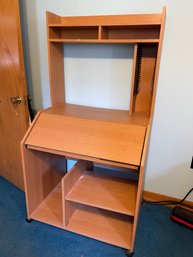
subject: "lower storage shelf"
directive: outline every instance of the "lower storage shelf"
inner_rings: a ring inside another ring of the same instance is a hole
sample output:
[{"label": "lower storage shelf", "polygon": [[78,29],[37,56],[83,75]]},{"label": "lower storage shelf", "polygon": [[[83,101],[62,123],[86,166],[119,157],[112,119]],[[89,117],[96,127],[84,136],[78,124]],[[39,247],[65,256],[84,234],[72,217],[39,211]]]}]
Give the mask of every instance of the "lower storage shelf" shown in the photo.
[{"label": "lower storage shelf", "polygon": [[55,226],[60,227],[58,228],[63,228],[63,224],[62,205],[62,200],[61,183],[59,183],[52,191],[41,203],[35,210],[31,215],[30,218]]},{"label": "lower storage shelf", "polygon": [[122,247],[130,250],[131,237],[132,233],[133,217],[126,215],[105,210],[76,203],[70,203],[74,205],[74,211],[67,225],[63,226],[62,199],[61,184],[58,184],[52,192],[41,203],[31,215],[30,218],[37,220],[50,225],[56,226],[60,228],[64,229],[92,238],[114,245]]},{"label": "lower storage shelf", "polygon": [[132,217],[100,209],[79,204],[77,204],[74,212],[70,219],[68,225],[67,223],[66,229],[98,240],[118,246],[128,249],[130,249],[131,242],[132,228],[133,221]]},{"label": "lower storage shelf", "polygon": [[[42,170],[40,171],[39,166],[43,161],[48,159],[49,155],[26,149],[28,153],[41,159],[41,163],[36,160],[37,168],[32,170],[36,173],[36,180],[33,181],[33,187],[34,192],[30,195],[28,190],[28,208],[32,211],[28,211],[28,218],[39,221],[101,241],[127,249],[132,249],[132,240],[137,188],[137,181],[133,181],[129,179],[125,179],[118,176],[112,175],[110,171],[106,174],[98,172],[93,169],[93,163],[85,161],[78,161],[70,171],[66,174],[63,172],[58,174],[58,165],[52,166],[56,157],[56,163],[61,162],[63,164],[63,160],[58,156],[54,156],[50,165],[41,166]],[[39,190],[34,190],[38,186]],[[49,188],[47,185],[49,181]]]}]

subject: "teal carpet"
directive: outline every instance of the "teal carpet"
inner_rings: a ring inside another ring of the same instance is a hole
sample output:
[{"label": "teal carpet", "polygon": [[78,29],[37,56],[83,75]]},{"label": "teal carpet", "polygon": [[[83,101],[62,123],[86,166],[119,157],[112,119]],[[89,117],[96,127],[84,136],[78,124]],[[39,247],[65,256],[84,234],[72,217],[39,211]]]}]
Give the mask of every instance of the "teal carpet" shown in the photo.
[{"label": "teal carpet", "polygon": [[[110,245],[82,236],[69,232],[35,221],[29,224],[25,220],[26,216],[25,201],[24,193],[16,188],[1,177],[0,178],[0,257],[125,257],[125,250],[114,246]],[[163,206],[153,206],[148,204],[144,204],[141,212],[137,234],[134,257],[189,257],[193,256],[193,231],[180,226],[170,221],[170,209]]]}]

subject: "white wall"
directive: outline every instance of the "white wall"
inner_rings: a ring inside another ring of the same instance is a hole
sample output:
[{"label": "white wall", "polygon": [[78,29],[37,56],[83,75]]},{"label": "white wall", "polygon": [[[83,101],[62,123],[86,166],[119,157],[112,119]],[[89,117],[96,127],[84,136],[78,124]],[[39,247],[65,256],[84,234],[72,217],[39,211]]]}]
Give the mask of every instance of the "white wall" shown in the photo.
[{"label": "white wall", "polygon": [[130,94],[132,74],[133,56],[133,45],[98,45],[86,44],[80,45],[75,44],[71,45],[65,45],[64,50],[65,84],[66,102],[71,103],[90,106],[108,108],[129,110]]},{"label": "white wall", "polygon": [[[185,194],[193,185],[193,171],[190,170],[190,163],[193,152],[193,74],[192,70],[193,64],[193,35],[192,31],[193,17],[192,13],[193,7],[193,1],[189,0],[182,1],[178,0],[174,1],[170,1],[152,0],[148,1],[137,0],[133,1],[125,0],[100,0],[96,1],[84,0],[54,0],[36,1],[22,0],[24,12],[26,8],[26,14],[27,24],[26,29],[28,33],[27,39],[29,43],[29,63],[31,67],[31,77],[28,73],[29,82],[32,88],[35,107],[38,109],[49,106],[49,86],[46,39],[45,10],[49,10],[63,16],[84,15],[120,14],[135,13],[160,13],[164,4],[167,8],[166,23],[159,78],[154,117],[150,143],[146,176],[145,190],[151,191],[179,198],[182,198]],[[98,80],[98,83],[106,84],[107,89],[104,91],[102,100],[99,100],[100,95],[96,96],[98,100],[95,104],[103,105],[104,101],[104,97],[108,102],[108,106],[114,105],[117,108],[127,108],[129,99],[124,98],[124,104],[122,104],[122,98],[128,89],[129,73],[126,77],[126,69],[130,67],[132,62],[131,48],[128,48],[128,59],[122,58],[127,51],[127,47],[121,50],[111,45],[110,52],[106,53],[105,58],[97,59],[97,64],[95,63],[93,67],[97,70],[99,69],[100,77],[104,76],[102,81]],[[88,58],[89,65],[82,56],[76,57],[77,52],[84,53],[85,49],[76,47],[75,55],[71,46],[66,46],[65,51],[66,58],[65,60],[67,69],[71,72],[66,79],[67,95],[67,101],[77,102],[79,96],[75,88],[77,85],[77,79],[72,74],[79,74],[79,69],[83,66],[88,68],[92,62],[92,58]],[[113,79],[114,73],[118,70],[116,80],[120,81],[123,96],[119,95],[116,100],[113,96],[109,101],[108,94],[114,90],[112,95],[116,94],[115,83],[112,88],[110,83]],[[112,67],[109,59],[113,52],[119,50],[118,58],[113,58]],[[86,99],[84,94],[81,101],[85,103],[89,101],[91,92]],[[92,82],[93,74],[92,71],[88,79],[90,84]],[[95,49],[94,55],[96,57],[102,53]],[[107,78],[106,74],[102,72],[104,67],[110,77]],[[193,201],[193,194],[188,199]],[[102,46],[101,52],[106,52]]]}]

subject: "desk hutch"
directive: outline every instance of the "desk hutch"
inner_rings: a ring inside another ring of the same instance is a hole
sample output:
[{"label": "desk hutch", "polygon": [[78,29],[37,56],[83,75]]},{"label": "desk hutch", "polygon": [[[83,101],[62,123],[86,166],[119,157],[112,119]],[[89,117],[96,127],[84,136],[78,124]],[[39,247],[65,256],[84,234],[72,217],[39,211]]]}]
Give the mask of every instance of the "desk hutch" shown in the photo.
[{"label": "desk hutch", "polygon": [[[144,178],[144,170],[154,106],[164,27],[165,15],[165,7],[161,14],[113,15],[107,16],[61,17],[47,11],[47,35],[50,81],[51,107],[38,113],[21,143],[27,208],[27,220],[33,219],[121,247],[125,248],[129,256],[133,255],[136,231],[143,190]],[[134,44],[134,51],[130,103],[129,111],[125,111],[82,106],[65,103],[63,46],[65,43],[114,44]],[[73,168],[66,172],[66,159],[73,159],[77,161]]]}]

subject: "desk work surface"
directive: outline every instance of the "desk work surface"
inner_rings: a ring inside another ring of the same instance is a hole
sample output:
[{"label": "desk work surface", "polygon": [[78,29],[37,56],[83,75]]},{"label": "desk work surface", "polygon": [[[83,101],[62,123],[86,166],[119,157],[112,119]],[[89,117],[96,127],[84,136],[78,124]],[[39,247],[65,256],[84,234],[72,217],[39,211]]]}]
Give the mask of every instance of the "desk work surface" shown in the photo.
[{"label": "desk work surface", "polygon": [[[38,118],[32,128],[25,142],[26,145],[33,146],[71,153],[77,154],[120,163],[124,163],[138,166],[140,164],[146,131],[147,118],[143,117],[141,118],[137,117],[135,123],[135,119],[129,116],[128,112],[87,107],[82,107],[78,108],[78,106],[65,104],[64,107],[59,107],[51,108],[40,113]],[[99,115],[101,111],[101,116]]]}]

